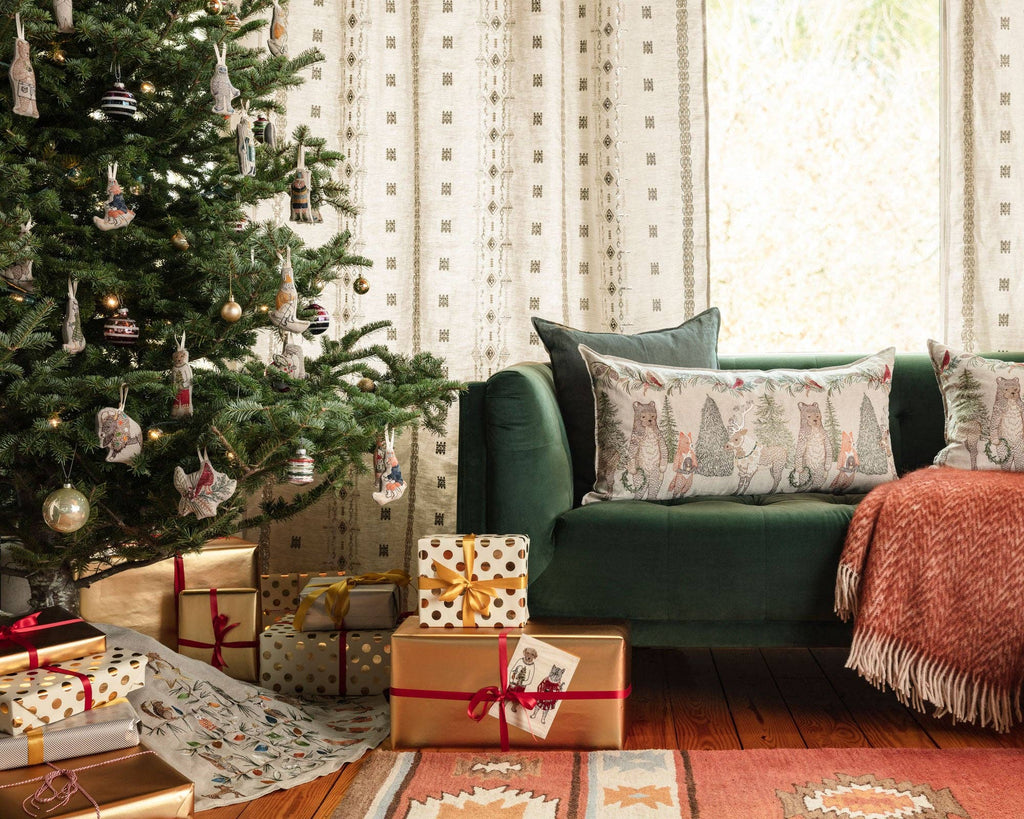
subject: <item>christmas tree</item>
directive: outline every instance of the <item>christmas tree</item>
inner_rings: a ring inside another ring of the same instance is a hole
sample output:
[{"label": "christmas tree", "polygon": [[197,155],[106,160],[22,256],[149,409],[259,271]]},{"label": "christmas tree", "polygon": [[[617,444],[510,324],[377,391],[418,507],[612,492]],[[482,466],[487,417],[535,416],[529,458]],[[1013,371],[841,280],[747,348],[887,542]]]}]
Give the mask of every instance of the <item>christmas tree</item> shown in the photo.
[{"label": "christmas tree", "polygon": [[[350,235],[343,231],[315,249],[303,244],[303,224],[322,220],[322,208],[352,216],[345,186],[330,175],[342,157],[300,125],[290,136],[274,132],[280,92],[303,81],[301,72],[325,58],[316,49],[289,56],[283,10],[266,0],[228,4],[182,0],[56,0],[3,0],[0,41],[10,60],[11,92],[0,108],[0,272],[6,292],[0,304],[0,529],[34,588],[33,604],[76,603],[70,578],[90,564],[110,573],[195,548],[211,538],[295,514],[361,470],[383,434],[418,422],[439,433],[459,385],[447,379],[443,362],[429,354],[397,356],[371,337],[385,322],[351,329],[305,356],[301,342],[326,329],[324,314],[306,311],[325,286],[370,264],[349,250]],[[287,479],[306,487],[291,499],[250,505],[254,493]],[[285,203],[283,223],[247,221],[257,202]],[[252,352],[261,333],[272,333],[278,354],[265,363]],[[364,293],[370,284],[360,274],[353,287]]]},{"label": "christmas tree", "polygon": [[731,475],[735,469],[735,454],[727,448],[729,437],[716,402],[708,395],[702,408],[698,439],[694,447],[698,463],[697,473],[706,476],[718,477]]}]

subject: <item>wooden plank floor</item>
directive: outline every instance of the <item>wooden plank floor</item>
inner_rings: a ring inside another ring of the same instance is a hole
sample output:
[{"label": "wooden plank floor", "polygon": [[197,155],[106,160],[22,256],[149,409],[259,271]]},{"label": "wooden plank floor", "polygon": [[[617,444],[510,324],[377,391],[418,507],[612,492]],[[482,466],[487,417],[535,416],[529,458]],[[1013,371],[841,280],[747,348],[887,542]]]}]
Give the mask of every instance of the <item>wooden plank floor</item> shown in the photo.
[{"label": "wooden plank floor", "polygon": [[[630,700],[631,725],[626,748],[673,748],[708,750],[823,747],[911,747],[934,748],[1003,747],[1024,748],[1024,724],[1005,734],[954,724],[947,718],[938,720],[902,706],[891,693],[880,692],[844,667],[846,649],[635,649],[633,655],[633,694]],[[358,769],[358,763],[305,785],[250,802],[201,812],[196,819],[329,819]]]}]

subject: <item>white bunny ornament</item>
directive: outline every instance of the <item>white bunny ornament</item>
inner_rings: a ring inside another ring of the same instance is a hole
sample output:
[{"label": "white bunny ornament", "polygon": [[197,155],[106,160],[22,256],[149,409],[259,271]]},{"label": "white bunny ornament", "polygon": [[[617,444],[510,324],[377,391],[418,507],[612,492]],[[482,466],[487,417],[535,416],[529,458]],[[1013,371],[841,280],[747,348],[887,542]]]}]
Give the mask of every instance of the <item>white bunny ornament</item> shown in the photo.
[{"label": "white bunny ornament", "polygon": [[77,299],[77,292],[78,282],[68,279],[68,301],[66,314],[62,330],[64,343],[63,348],[67,353],[76,354],[85,350],[86,342],[81,326],[80,309]]},{"label": "white bunny ornament", "polygon": [[224,44],[222,51],[215,42],[213,46],[217,58],[217,62],[210,86],[214,101],[212,111],[216,114],[229,115],[233,114],[235,110],[231,104],[233,100],[240,96],[240,90],[232,85],[230,79],[226,62],[227,44]]}]

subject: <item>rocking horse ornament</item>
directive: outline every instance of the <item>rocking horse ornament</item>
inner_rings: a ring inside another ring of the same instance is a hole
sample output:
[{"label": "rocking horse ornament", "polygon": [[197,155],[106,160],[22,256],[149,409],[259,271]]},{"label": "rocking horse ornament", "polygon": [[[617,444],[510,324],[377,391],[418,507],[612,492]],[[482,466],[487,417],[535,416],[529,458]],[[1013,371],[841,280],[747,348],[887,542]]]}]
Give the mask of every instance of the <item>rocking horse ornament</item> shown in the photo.
[{"label": "rocking horse ornament", "polygon": [[297,314],[298,294],[296,289],[291,261],[291,248],[286,246],[284,255],[278,252],[278,257],[281,261],[281,281],[277,292],[275,309],[269,312],[270,321],[277,327],[288,332],[301,334],[309,328],[310,322],[298,319]]},{"label": "rocking horse ornament", "polygon": [[117,180],[118,163],[108,164],[108,174],[106,211],[103,217],[94,216],[93,221],[100,230],[107,231],[119,229],[131,223],[135,216],[135,212],[127,208],[120,185]]}]

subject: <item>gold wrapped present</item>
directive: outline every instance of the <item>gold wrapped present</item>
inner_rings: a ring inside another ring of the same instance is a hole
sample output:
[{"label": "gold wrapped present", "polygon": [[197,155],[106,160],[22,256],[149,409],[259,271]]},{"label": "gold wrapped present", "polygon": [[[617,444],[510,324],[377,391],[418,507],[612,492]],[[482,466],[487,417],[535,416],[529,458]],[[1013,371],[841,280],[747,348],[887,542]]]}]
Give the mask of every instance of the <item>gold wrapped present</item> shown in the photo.
[{"label": "gold wrapped present", "polygon": [[390,678],[390,630],[298,632],[294,629],[291,614],[260,634],[260,685],[277,692],[300,695],[357,696],[382,693],[388,686]]},{"label": "gold wrapped present", "polygon": [[48,819],[158,819],[189,819],[194,816],[194,786],[192,781],[171,767],[152,751],[143,746],[127,751],[122,750],[80,757],[57,766],[39,765],[0,773],[0,817],[44,816]]},{"label": "gold wrapped present", "polygon": [[132,629],[153,637],[172,649],[177,649],[177,593],[183,589],[236,588],[256,588],[258,580],[257,544],[237,538],[220,538],[206,543],[201,551],[167,559],[150,565],[134,568],[100,580],[80,589],[80,610],[83,618],[94,622],[111,623]]},{"label": "gold wrapped present", "polygon": [[99,708],[70,717],[42,728],[33,728],[18,736],[0,736],[0,771],[137,746],[140,742],[139,719],[128,699],[118,699]]},{"label": "gold wrapped present", "polygon": [[528,620],[527,597],[527,568],[529,541],[526,535],[437,535],[421,538],[418,543],[419,575],[419,619],[422,627],[491,627],[495,628],[520,627]]},{"label": "gold wrapped present", "polygon": [[258,591],[253,589],[227,589],[183,590],[179,596],[179,624],[178,649],[179,653],[205,662],[238,680],[256,682],[258,675]]},{"label": "gold wrapped present", "polygon": [[345,576],[345,571],[336,572],[305,572],[299,573],[265,574],[260,576],[260,599],[262,611],[262,625],[264,629],[277,622],[286,615],[295,613],[300,603],[300,592],[312,578],[330,578],[334,583],[339,578]]},{"label": "gold wrapped present", "polygon": [[21,618],[0,618],[0,674],[9,674],[91,654],[102,653],[106,648],[106,636],[100,631],[61,607],[50,607]]},{"label": "gold wrapped present", "polygon": [[399,615],[401,588],[409,584],[409,575],[398,569],[382,573],[371,573],[341,578],[315,577],[310,579],[300,594],[300,602],[294,617],[294,627],[300,631],[326,631],[344,628],[350,630],[373,629],[394,629]]},{"label": "gold wrapped present", "polygon": [[14,735],[23,734],[29,729],[57,722],[73,715],[89,711],[103,703],[112,701],[144,685],[147,656],[115,647],[105,652],[32,670],[24,671],[0,677],[0,731]]},{"label": "gold wrapped present", "polygon": [[[500,709],[543,709],[558,700],[560,706],[555,718],[547,721],[546,736],[535,739],[531,732],[510,723],[506,728],[509,746],[525,748],[598,749],[622,749],[627,727],[626,699],[630,691],[629,633],[627,624],[575,624],[531,622],[519,630],[421,628],[413,617],[400,624],[392,636],[391,735],[393,749],[472,747],[500,747],[504,720],[486,716],[496,703]],[[528,635],[579,659],[566,690],[545,694],[541,681],[547,679],[551,669],[540,668],[531,682],[517,691],[534,699],[515,698],[507,667],[500,673],[500,638],[506,636],[506,660],[512,657],[521,634]],[[540,726],[543,714],[531,710],[532,718],[526,724]],[[466,709],[471,706],[475,711],[472,719]]]}]

